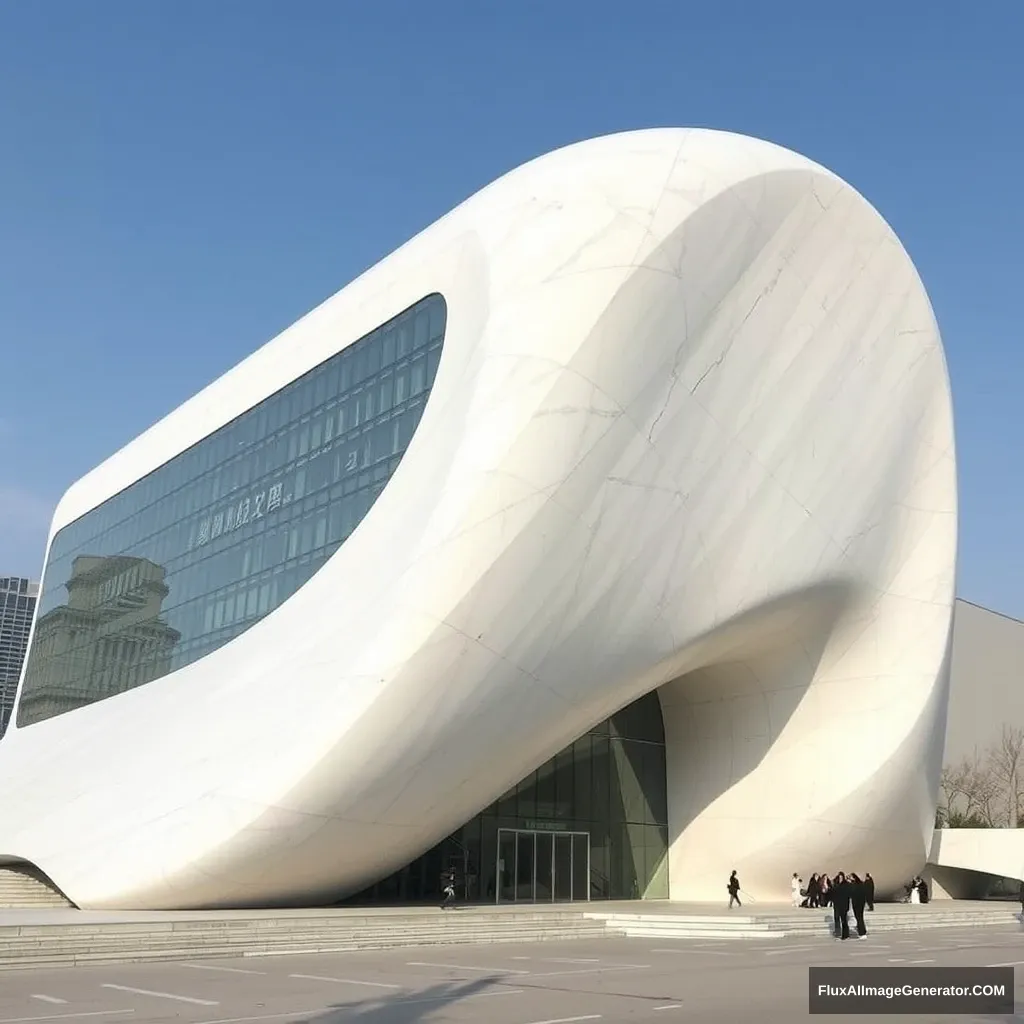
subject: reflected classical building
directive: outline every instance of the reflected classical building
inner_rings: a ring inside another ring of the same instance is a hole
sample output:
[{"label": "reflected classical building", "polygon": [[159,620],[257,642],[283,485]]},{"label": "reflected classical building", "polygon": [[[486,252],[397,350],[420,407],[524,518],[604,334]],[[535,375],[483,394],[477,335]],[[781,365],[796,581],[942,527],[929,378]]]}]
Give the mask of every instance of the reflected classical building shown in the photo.
[{"label": "reflected classical building", "polygon": [[36,626],[27,672],[34,684],[22,699],[19,712],[25,722],[41,721],[144,684],[168,673],[180,634],[164,621],[160,612],[169,592],[163,567],[139,557],[77,555],[71,563],[71,574],[64,585],[67,601],[41,613]]}]

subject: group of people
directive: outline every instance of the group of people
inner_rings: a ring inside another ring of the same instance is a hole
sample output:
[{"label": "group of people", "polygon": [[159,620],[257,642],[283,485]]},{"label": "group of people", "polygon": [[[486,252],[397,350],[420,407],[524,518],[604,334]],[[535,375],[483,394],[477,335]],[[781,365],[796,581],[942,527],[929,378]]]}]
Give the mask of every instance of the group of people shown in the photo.
[{"label": "group of people", "polygon": [[864,914],[874,909],[874,881],[870,873],[866,873],[863,879],[855,873],[847,874],[841,871],[834,876],[812,874],[805,889],[800,878],[794,872],[792,884],[794,906],[817,908],[832,906],[834,918],[833,936],[844,941],[850,938],[849,911],[853,911],[858,939],[866,939],[867,931]]},{"label": "group of people", "polygon": [[905,894],[902,901],[914,904],[927,903],[929,900],[929,895],[927,883],[919,876],[918,876],[905,886]]},{"label": "group of people", "polygon": [[855,874],[846,875],[841,872],[834,879],[826,874],[812,874],[806,886],[795,872],[791,881],[792,905],[807,908],[821,908],[833,905],[835,885],[841,876],[850,884],[856,879],[856,884],[863,887],[865,907],[867,911],[874,911],[875,883],[870,873],[866,873],[862,880]]}]

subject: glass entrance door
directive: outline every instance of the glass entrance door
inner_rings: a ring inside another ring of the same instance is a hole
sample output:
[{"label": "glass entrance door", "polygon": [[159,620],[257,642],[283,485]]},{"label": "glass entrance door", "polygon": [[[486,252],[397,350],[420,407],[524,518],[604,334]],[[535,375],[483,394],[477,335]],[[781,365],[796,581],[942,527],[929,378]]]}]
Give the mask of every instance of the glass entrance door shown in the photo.
[{"label": "glass entrance door", "polygon": [[535,837],[536,845],[536,872],[534,896],[535,901],[551,901],[554,897],[554,870],[552,852],[553,834],[549,833],[538,832]]},{"label": "glass entrance door", "polygon": [[569,834],[555,834],[554,850],[555,901],[569,901],[572,897],[572,854],[573,836]]},{"label": "glass entrance door", "polygon": [[499,829],[498,833],[496,885],[495,890],[498,902],[507,901],[515,901],[516,888],[515,881],[516,876],[517,832]]},{"label": "glass entrance door", "polygon": [[532,833],[519,831],[516,835],[516,842],[515,897],[516,901],[531,901],[535,899],[536,882],[535,878],[536,864],[536,836]]},{"label": "glass entrance door", "polygon": [[496,873],[496,902],[540,902],[581,901],[590,899],[590,834],[585,832],[561,832],[502,828],[498,830]]}]

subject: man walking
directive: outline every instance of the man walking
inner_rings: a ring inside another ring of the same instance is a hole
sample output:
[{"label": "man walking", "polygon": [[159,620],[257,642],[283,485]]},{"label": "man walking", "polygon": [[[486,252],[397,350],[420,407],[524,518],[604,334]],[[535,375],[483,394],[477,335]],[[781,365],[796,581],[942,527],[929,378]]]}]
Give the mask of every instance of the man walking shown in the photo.
[{"label": "man walking", "polygon": [[731,874],[727,885],[727,889],[730,895],[729,905],[729,909],[732,909],[734,901],[737,906],[742,906],[739,896],[741,886],[737,875],[737,871],[734,869]]}]

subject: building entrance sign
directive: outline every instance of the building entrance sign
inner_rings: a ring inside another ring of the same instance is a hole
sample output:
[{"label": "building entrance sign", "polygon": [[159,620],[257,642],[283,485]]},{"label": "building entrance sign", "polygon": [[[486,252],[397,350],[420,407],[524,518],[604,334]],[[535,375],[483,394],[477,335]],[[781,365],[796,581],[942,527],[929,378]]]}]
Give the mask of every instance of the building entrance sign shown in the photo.
[{"label": "building entrance sign", "polygon": [[496,875],[496,902],[555,902],[586,901],[590,900],[590,833],[584,832],[514,829],[498,828]]}]

